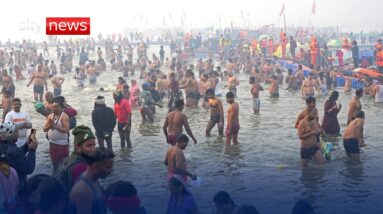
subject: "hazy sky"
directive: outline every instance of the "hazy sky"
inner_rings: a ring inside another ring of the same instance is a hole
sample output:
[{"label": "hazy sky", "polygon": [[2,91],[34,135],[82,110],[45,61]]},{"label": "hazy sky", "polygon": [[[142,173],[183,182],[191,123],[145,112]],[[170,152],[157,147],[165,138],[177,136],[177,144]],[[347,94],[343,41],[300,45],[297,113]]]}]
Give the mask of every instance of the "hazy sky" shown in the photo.
[{"label": "hazy sky", "polygon": [[339,26],[343,29],[356,31],[372,29],[381,30],[383,25],[383,14],[380,10],[383,6],[383,0],[316,0],[316,16],[311,13],[313,0],[193,0],[189,1],[181,0],[141,0],[135,1],[127,0],[86,1],[77,0],[5,0],[0,3],[3,9],[0,13],[0,25],[2,29],[0,40],[26,38],[39,39],[45,39],[45,16],[74,16],[91,17],[91,31],[94,36],[101,32],[119,32],[123,33],[126,28],[159,27],[165,26],[181,26],[181,16],[185,17],[185,28],[204,27],[214,25],[219,27],[219,16],[222,26],[230,26],[231,20],[238,26],[244,25],[241,13],[245,21],[254,27],[272,24],[283,26],[283,17],[278,16],[283,3],[287,6],[285,10],[287,25],[316,26]]}]

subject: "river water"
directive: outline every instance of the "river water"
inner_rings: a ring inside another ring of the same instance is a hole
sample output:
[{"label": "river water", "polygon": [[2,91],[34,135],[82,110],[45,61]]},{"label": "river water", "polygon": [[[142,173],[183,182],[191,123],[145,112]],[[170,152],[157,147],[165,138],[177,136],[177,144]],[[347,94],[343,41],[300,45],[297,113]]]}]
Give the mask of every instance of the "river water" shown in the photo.
[{"label": "river water", "polygon": [[[288,213],[294,203],[299,199],[306,199],[312,203],[317,213],[333,214],[338,213],[381,213],[383,193],[382,179],[383,175],[381,154],[383,154],[382,133],[383,106],[375,104],[371,98],[362,97],[363,108],[366,113],[365,138],[368,146],[362,149],[360,164],[351,163],[346,157],[343,146],[336,146],[332,160],[322,167],[312,164],[303,170],[300,164],[300,143],[293,125],[298,114],[304,108],[305,102],[300,97],[300,93],[280,90],[280,99],[270,99],[267,90],[260,93],[261,101],[261,115],[252,115],[252,104],[247,75],[239,74],[240,85],[236,101],[240,104],[240,122],[239,145],[226,147],[223,138],[218,137],[217,128],[213,129],[211,137],[206,137],[204,133],[210,114],[207,109],[185,109],[192,130],[198,141],[197,145],[190,143],[185,151],[189,169],[202,179],[201,186],[190,188],[202,213],[210,213],[213,206],[212,198],[218,190],[227,190],[237,204],[253,204],[262,213]],[[116,180],[130,180],[137,188],[143,204],[149,213],[164,213],[169,194],[166,181],[166,168],[163,163],[168,146],[162,132],[162,127],[167,108],[158,109],[154,124],[143,124],[138,110],[133,112],[133,124],[131,137],[133,145],[132,149],[120,149],[117,130],[113,134],[114,150],[116,154],[114,170],[111,176],[101,182],[105,185]],[[105,95],[107,105],[111,107],[113,103],[111,91],[114,87],[120,74],[109,70],[101,74],[96,85],[88,85],[82,89],[77,88],[71,74],[66,74],[63,91],[68,103],[78,110],[78,125],[83,124],[91,126],[91,115],[96,95]],[[34,127],[38,130],[39,144],[35,174],[40,173],[51,173],[51,166],[48,143],[42,130],[45,118],[34,111],[32,93],[32,87],[26,88],[27,80],[16,82],[16,97],[22,98],[22,111],[28,112]],[[342,131],[345,129],[348,103],[352,96],[340,90],[339,102],[344,106],[338,116]],[[321,118],[323,114],[324,97],[318,97],[317,104]],[[149,50],[157,53],[160,48],[156,47]],[[99,87],[104,87],[106,92],[99,91]],[[224,110],[228,108],[224,100]],[[129,85],[131,77],[127,78]],[[95,59],[96,55],[90,57]],[[77,57],[74,62],[78,62]]]}]

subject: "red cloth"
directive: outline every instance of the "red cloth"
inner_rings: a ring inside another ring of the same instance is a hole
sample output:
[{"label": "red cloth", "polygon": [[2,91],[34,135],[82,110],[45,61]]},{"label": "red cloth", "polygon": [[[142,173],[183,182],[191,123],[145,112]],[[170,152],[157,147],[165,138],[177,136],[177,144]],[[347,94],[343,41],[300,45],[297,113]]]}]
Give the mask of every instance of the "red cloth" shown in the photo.
[{"label": "red cloth", "polygon": [[118,122],[121,123],[127,123],[129,119],[129,118],[128,114],[131,113],[131,107],[129,101],[124,98],[122,98],[120,102],[121,103],[116,103],[114,106],[114,111]]}]

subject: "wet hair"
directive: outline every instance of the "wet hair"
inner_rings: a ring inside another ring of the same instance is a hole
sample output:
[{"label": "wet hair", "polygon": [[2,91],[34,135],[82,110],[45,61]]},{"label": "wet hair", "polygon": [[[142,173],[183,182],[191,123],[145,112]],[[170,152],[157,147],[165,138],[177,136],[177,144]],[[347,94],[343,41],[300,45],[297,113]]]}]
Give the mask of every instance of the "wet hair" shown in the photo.
[{"label": "wet hair", "polygon": [[312,96],[310,96],[306,98],[306,104],[313,103],[311,102],[316,102],[316,98]]},{"label": "wet hair", "polygon": [[329,100],[334,101],[338,99],[339,97],[339,92],[335,91],[333,91],[330,96],[329,99]]},{"label": "wet hair", "polygon": [[13,101],[14,102],[12,103],[17,102],[21,103],[21,100],[18,98],[14,98]]},{"label": "wet hair", "polygon": [[243,206],[239,207],[236,213],[237,214],[259,214],[258,210],[253,206],[251,205],[241,205]]},{"label": "wet hair", "polygon": [[215,203],[224,204],[231,204],[232,206],[236,206],[230,195],[230,194],[225,191],[221,191],[217,192],[213,198],[213,202]]},{"label": "wet hair", "polygon": [[52,211],[55,207],[59,205],[62,200],[66,205],[68,194],[64,184],[58,179],[54,177],[50,177],[45,179],[40,183],[40,184],[37,191],[38,197],[38,208],[43,212]]},{"label": "wet hair", "polygon": [[134,185],[130,182],[126,181],[118,181],[109,185],[106,191],[106,197],[113,196],[124,196],[128,197],[137,196],[137,190]]},{"label": "wet hair", "polygon": [[363,89],[359,88],[358,90],[357,88],[355,92],[356,96],[362,96],[363,94]]},{"label": "wet hair", "polygon": [[234,98],[234,93],[231,91],[230,91],[226,93],[226,98]]},{"label": "wet hair", "polygon": [[291,214],[309,214],[314,212],[313,208],[312,207],[308,202],[304,200],[301,200],[295,203],[293,208],[292,209]]},{"label": "wet hair", "polygon": [[87,158],[87,160],[90,166],[94,164],[94,163],[98,163],[103,161],[107,159],[111,159],[115,157],[114,153],[108,149],[104,148],[97,147]]},{"label": "wet hair", "polygon": [[175,108],[178,109],[179,109],[184,106],[184,101],[182,99],[179,99],[175,100]]},{"label": "wet hair", "polygon": [[181,134],[177,137],[176,142],[184,142],[188,143],[189,141],[189,140],[188,136],[184,134]]},{"label": "wet hair", "polygon": [[364,111],[359,111],[357,112],[355,117],[358,118],[365,118],[365,114]]},{"label": "wet hair", "polygon": [[206,95],[209,95],[207,94],[211,95],[215,95],[215,93],[214,89],[210,89],[212,88],[208,89],[206,92]]}]

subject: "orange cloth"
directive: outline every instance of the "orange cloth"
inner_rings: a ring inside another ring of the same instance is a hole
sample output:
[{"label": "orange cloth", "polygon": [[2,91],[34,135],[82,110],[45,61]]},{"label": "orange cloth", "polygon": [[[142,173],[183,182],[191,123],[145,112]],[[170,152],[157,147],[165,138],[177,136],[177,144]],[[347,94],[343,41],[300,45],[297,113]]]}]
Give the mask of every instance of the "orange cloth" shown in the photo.
[{"label": "orange cloth", "polygon": [[282,53],[282,58],[285,58],[286,56],[286,52],[287,38],[284,32],[281,32],[280,37],[281,41]]},{"label": "orange cloth", "polygon": [[383,65],[383,50],[381,50],[377,53],[376,58],[376,60],[377,66],[382,67]]},{"label": "orange cloth", "polygon": [[311,64],[315,67],[316,65],[316,61],[318,50],[316,38],[314,37],[311,42],[310,45],[311,60]]}]

